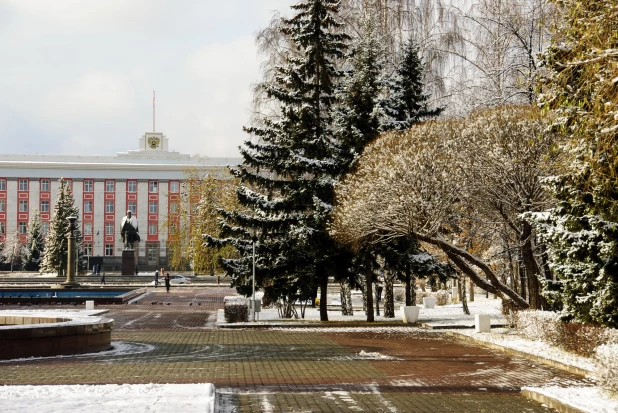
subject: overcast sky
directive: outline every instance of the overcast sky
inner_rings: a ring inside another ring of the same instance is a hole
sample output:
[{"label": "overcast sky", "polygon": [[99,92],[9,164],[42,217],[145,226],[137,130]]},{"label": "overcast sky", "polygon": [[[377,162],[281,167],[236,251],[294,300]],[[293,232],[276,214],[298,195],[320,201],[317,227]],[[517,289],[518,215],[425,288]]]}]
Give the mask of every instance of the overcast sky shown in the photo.
[{"label": "overcast sky", "polygon": [[144,132],[152,130],[152,92],[156,89],[156,131],[167,135],[170,150],[213,157],[238,155],[237,147],[246,139],[241,127],[249,122],[251,85],[259,80],[259,66],[254,39],[256,31],[268,25],[275,9],[288,14],[293,0],[0,0],[0,153],[20,153],[109,155],[137,148],[138,139]]}]

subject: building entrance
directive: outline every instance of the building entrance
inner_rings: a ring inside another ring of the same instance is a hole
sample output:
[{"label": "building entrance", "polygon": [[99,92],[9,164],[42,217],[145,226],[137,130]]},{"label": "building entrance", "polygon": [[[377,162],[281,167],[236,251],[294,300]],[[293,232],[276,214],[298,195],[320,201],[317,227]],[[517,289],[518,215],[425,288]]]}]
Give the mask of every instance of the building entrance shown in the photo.
[{"label": "building entrance", "polygon": [[147,259],[148,265],[158,265],[159,263],[158,256],[159,256],[158,252],[159,248],[158,244],[152,243],[151,245],[150,243],[146,245],[147,253]]}]

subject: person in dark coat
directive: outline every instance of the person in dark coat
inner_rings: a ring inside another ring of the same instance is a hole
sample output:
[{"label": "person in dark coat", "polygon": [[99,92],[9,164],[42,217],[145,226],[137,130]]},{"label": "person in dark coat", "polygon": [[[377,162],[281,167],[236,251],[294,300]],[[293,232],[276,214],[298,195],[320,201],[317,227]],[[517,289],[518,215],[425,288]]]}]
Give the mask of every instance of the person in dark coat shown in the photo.
[{"label": "person in dark coat", "polygon": [[157,270],[159,269],[155,270],[154,277],[154,283],[155,287],[157,287],[159,282],[158,283],[159,275],[159,270]]},{"label": "person in dark coat", "polygon": [[166,290],[169,294],[170,288],[170,286],[171,278],[168,272],[165,273],[165,278],[164,278]]},{"label": "person in dark coat", "polygon": [[104,285],[105,285],[105,274],[104,272],[101,276],[101,284]]}]

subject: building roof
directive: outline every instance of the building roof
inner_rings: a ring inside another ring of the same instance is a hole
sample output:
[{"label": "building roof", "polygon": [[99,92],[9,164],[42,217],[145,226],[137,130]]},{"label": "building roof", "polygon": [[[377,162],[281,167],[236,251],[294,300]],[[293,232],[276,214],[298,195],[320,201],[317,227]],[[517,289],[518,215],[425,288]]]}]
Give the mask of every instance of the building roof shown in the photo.
[{"label": "building roof", "polygon": [[[146,133],[139,141],[140,149],[126,152],[120,152],[113,156],[48,155],[38,154],[0,154],[0,177],[11,178],[44,178],[57,179],[61,178],[78,179],[87,178],[104,179],[182,179],[185,170],[189,168],[196,168],[222,176],[227,175],[226,166],[243,163],[241,158],[216,158],[185,154],[167,150],[167,139],[162,133]],[[156,145],[148,146],[148,139],[159,138]]]}]

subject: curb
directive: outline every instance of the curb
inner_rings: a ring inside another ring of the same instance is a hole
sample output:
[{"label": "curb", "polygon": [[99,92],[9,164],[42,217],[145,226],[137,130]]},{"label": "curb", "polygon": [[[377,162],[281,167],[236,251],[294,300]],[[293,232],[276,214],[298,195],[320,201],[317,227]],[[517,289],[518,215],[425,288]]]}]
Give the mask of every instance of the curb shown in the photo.
[{"label": "curb", "polygon": [[[573,366],[553,360],[538,356],[518,350],[513,349],[496,344],[483,341],[452,331],[447,331],[446,334],[457,339],[470,343],[484,346],[496,350],[501,351],[507,354],[521,357],[543,364],[571,373],[586,377],[593,375],[593,372],[588,370]],[[580,410],[573,410],[573,412],[580,412]]]},{"label": "curb", "polygon": [[270,321],[266,322],[264,321],[248,322],[228,323],[225,321],[223,309],[218,309],[216,324],[217,328],[228,329],[251,329],[274,328],[322,328],[324,329],[342,327],[348,327],[352,328],[357,327],[369,328],[372,327],[413,327],[417,328],[421,325],[417,323],[409,324],[405,324],[400,321],[385,322],[381,321],[369,323],[365,321],[353,321],[349,322],[335,321],[328,321],[324,322],[318,321],[294,321],[286,322]]},{"label": "curb", "polygon": [[525,397],[532,400],[546,405],[551,408],[555,409],[561,413],[587,413],[585,410],[581,410],[563,402],[558,399],[546,395],[529,389],[522,389],[521,393]]},{"label": "curb", "polygon": [[[436,330],[447,330],[462,329],[460,330],[467,329],[474,329],[476,325],[472,324],[446,325],[434,325],[426,323],[421,323],[420,326],[427,329]],[[502,328],[506,327],[506,324],[491,324],[491,328]]]}]

